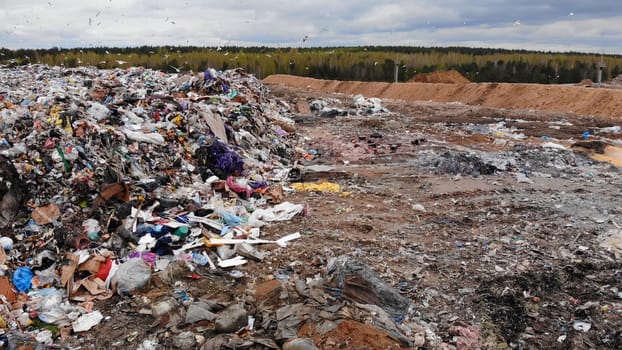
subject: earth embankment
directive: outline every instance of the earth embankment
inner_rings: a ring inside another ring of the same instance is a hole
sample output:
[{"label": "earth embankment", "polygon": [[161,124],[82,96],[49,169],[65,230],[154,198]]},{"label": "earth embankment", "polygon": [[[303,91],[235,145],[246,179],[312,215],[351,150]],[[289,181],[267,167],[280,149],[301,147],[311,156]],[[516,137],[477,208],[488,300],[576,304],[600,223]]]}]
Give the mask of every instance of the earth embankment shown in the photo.
[{"label": "earth embankment", "polygon": [[459,102],[464,104],[507,109],[520,109],[559,112],[567,112],[579,115],[590,115],[618,119],[622,119],[622,90],[565,85],[490,83],[447,84],[439,83],[419,83],[415,82],[399,83],[347,81],[325,80],[287,75],[270,75],[262,81],[267,84],[281,84],[291,87],[326,93],[340,93],[352,95],[360,94],[369,97],[409,101]]}]

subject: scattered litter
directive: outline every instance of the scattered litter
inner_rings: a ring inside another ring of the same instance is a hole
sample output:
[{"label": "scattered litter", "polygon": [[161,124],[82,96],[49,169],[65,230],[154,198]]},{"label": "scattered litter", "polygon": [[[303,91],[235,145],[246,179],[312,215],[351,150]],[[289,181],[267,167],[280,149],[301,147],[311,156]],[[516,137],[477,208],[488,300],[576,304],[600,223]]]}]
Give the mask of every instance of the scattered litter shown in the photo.
[{"label": "scattered litter", "polygon": [[567,147],[560,144],[555,143],[551,142],[546,142],[540,145],[542,146],[540,147],[547,148],[562,150],[566,150],[568,149]]},{"label": "scattered litter", "polygon": [[579,321],[574,321],[573,324],[573,328],[578,331],[584,332],[588,332],[591,328],[591,324],[587,322]]},{"label": "scattered litter", "polygon": [[87,331],[98,324],[103,320],[103,316],[100,311],[93,311],[93,312],[85,314],[81,316],[72,323],[73,331],[77,333]]},{"label": "scattered litter", "polygon": [[535,183],[531,179],[527,177],[527,175],[521,172],[517,172],[516,174],[515,172],[516,181],[519,183],[526,183],[531,184]]}]

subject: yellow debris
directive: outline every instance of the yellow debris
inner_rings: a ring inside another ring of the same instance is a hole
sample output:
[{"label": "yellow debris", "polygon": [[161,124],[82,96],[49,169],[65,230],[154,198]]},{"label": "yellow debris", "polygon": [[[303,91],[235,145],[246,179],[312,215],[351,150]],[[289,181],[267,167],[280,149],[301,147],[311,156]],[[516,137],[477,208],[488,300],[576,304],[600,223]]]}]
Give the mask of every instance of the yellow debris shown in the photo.
[{"label": "yellow debris", "polygon": [[341,187],[339,184],[328,182],[320,182],[318,183],[295,183],[291,184],[291,187],[300,192],[308,191],[327,192],[331,192],[336,193],[341,192]]}]

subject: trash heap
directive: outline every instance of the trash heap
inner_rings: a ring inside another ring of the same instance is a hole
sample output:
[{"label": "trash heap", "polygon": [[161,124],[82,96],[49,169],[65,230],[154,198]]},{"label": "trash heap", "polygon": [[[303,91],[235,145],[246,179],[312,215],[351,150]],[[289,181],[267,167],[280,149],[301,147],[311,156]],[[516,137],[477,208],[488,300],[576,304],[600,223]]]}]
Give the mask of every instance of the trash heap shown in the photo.
[{"label": "trash heap", "polygon": [[33,336],[39,343],[51,345],[55,338],[87,331],[103,320],[102,312],[94,309],[94,301],[110,298],[114,293],[125,296],[132,295],[147,284],[155,271],[167,271],[181,263],[191,271],[199,267],[226,269],[262,259],[259,244],[282,246],[301,236],[295,232],[273,239],[262,239],[260,228],[270,221],[287,220],[305,213],[304,205],[284,202],[281,182],[287,180],[296,155],[291,142],[295,123],[283,113],[283,105],[267,98],[266,90],[258,79],[240,69],[223,71],[209,69],[201,74],[168,74],[140,67],[106,70],[86,67],[71,69],[41,65],[30,65],[13,69],[0,69],[0,244],[0,265],[2,272],[0,279],[0,327],[6,336],[0,340],[16,348]]},{"label": "trash heap", "polygon": [[356,116],[360,116],[378,114],[387,114],[391,112],[382,106],[381,100],[378,98],[368,98],[361,95],[357,95],[352,98],[352,102],[349,106],[344,106],[341,100],[330,98],[316,99],[309,102],[309,110],[316,115],[326,118],[341,116],[347,116],[351,115]]}]

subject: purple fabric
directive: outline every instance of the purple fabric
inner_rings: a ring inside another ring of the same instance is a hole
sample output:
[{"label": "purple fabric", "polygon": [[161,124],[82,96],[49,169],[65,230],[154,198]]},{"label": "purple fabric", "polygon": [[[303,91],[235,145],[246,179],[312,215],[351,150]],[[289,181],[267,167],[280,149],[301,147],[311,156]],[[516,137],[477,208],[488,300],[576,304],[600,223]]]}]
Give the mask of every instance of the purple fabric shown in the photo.
[{"label": "purple fabric", "polygon": [[241,174],[243,171],[243,161],[239,155],[228,148],[227,145],[215,139],[211,146],[209,146],[209,154],[211,159],[207,160],[210,166],[219,170],[226,176],[229,176],[233,174],[237,171]]},{"label": "purple fabric", "polygon": [[250,182],[249,184],[252,189],[256,189],[268,187],[268,186],[267,182],[263,181],[259,182]]}]

